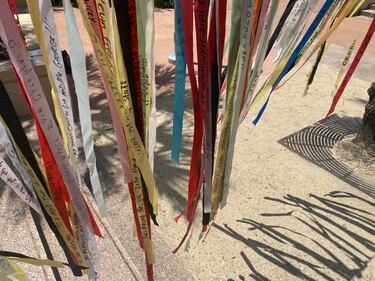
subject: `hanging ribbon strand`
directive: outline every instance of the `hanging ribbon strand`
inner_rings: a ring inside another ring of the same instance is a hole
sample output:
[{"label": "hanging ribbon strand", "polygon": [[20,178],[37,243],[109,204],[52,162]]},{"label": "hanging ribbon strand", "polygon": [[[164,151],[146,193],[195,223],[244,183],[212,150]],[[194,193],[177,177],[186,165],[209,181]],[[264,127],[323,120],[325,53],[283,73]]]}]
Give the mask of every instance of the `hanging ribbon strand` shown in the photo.
[{"label": "hanging ribbon strand", "polygon": [[331,115],[334,111],[338,102],[342,95],[350,79],[354,73],[367,47],[375,31],[375,18],[373,18],[368,30],[355,56],[345,76],[332,101],[332,103],[328,112],[326,116],[326,118]]},{"label": "hanging ribbon strand", "polygon": [[[319,64],[323,61],[328,39],[337,29],[348,15],[352,16],[363,4],[365,0],[291,0],[281,5],[279,0],[175,0],[175,44],[176,58],[171,157],[174,164],[179,164],[183,137],[186,78],[190,84],[194,121],[194,127],[187,193],[187,207],[175,218],[176,222],[186,214],[187,228],[174,254],[191,238],[196,220],[202,221],[198,241],[207,235],[221,208],[225,207],[229,198],[237,132],[250,111],[261,102],[264,102],[252,123],[256,125],[264,114],[273,94],[295,75],[316,54],[308,74],[304,96],[319,72]],[[17,263],[57,268],[68,267],[76,277],[85,274],[91,280],[99,280],[101,257],[97,245],[101,232],[83,194],[89,185],[102,217],[107,214],[97,165],[84,45],[70,0],[63,0],[64,14],[70,60],[60,44],[58,21],[50,0],[26,0],[51,88],[52,108],[31,62],[18,18],[15,0],[0,0],[0,37],[7,50],[7,56],[31,116],[38,142],[32,148],[8,94],[0,80],[0,142],[4,152],[0,157],[0,177],[30,209],[34,218],[45,219],[65,254],[67,262],[54,261],[52,255],[46,252],[48,259],[37,259],[14,252],[0,251],[0,280],[29,280]],[[152,225],[158,225],[159,196],[154,177],[154,149],[156,142],[156,110],[154,0],[77,0],[80,16],[91,42],[89,49],[97,63],[98,71],[104,90],[102,98],[107,101],[115,133],[123,179],[128,191],[133,215],[134,232],[145,260],[145,275],[148,281],[154,281],[155,254],[152,239]],[[336,93],[326,117],[331,115],[364,54],[375,31],[375,19],[373,19],[351,64],[347,67],[358,37],[353,39],[342,62],[332,93]],[[81,158],[89,171],[89,182],[83,180],[79,170]],[[83,155],[79,155],[80,149],[75,130],[78,124],[81,130]],[[272,73],[262,76],[264,66],[273,63],[270,54],[275,55]],[[227,35],[227,9],[231,4],[230,29]],[[73,108],[74,93],[79,106]],[[80,124],[74,122],[74,116],[79,116]]]}]

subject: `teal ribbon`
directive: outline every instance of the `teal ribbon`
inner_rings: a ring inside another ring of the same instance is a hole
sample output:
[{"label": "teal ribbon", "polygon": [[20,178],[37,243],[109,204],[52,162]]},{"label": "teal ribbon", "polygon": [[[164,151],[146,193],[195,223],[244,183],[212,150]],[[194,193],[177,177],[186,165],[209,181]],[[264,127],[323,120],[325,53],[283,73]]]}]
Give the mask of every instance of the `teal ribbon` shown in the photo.
[{"label": "teal ribbon", "polygon": [[281,81],[284,76],[292,69],[295,63],[297,58],[306,44],[314,33],[317,28],[325,15],[334,2],[334,0],[327,0],[322,7],[313,21],[305,34],[289,58],[285,66],[272,86],[272,88],[266,101],[253,121],[253,124],[256,125],[262,116],[269,102],[270,98],[273,91]]},{"label": "teal ribbon", "polygon": [[186,66],[184,45],[184,41],[182,25],[181,5],[180,0],[175,0],[175,45],[176,58],[175,79],[175,90],[173,110],[173,124],[172,147],[172,159],[175,163],[179,164],[180,153],[182,140],[182,129],[183,125],[184,105],[185,84],[186,76]]}]

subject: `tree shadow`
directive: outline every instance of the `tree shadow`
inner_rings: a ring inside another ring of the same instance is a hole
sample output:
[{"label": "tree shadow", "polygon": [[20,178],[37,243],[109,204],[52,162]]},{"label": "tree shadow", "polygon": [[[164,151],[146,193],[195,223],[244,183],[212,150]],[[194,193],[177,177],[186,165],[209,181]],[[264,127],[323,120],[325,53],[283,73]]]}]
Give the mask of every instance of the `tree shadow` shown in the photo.
[{"label": "tree shadow", "polygon": [[278,141],[282,145],[294,152],[305,159],[315,164],[329,172],[335,176],[371,197],[375,199],[375,183],[371,180],[354,173],[353,170],[342,163],[332,154],[332,149],[336,143],[342,140],[345,136],[356,133],[358,132],[361,126],[361,118],[354,118],[346,116],[339,116],[335,114],[320,121]]},{"label": "tree shadow", "polygon": [[323,196],[310,194],[308,199],[299,198],[289,194],[280,198],[264,197],[268,204],[277,203],[290,210],[280,213],[263,213],[264,220],[278,221],[278,223],[266,223],[246,218],[236,221],[248,226],[249,236],[242,234],[233,227],[226,224],[222,226],[215,224],[213,226],[229,236],[243,243],[257,255],[252,261],[243,251],[240,254],[250,271],[249,277],[256,281],[274,280],[274,276],[267,276],[267,272],[259,273],[254,264],[262,258],[268,263],[268,272],[273,272],[272,267],[277,267],[290,276],[305,280],[350,280],[356,277],[360,278],[369,261],[375,257],[375,203],[351,193],[339,191],[335,191]]},{"label": "tree shadow", "polygon": [[[161,196],[165,196],[172,202],[176,212],[180,211],[186,206],[187,202],[185,198],[185,186],[180,185],[187,181],[191,142],[188,134],[184,136],[183,145],[181,149],[181,165],[177,166],[172,162],[170,153],[172,128],[171,119],[173,107],[174,79],[174,66],[156,65],[155,71],[156,75],[157,103],[156,102],[158,116],[157,125],[157,142],[155,154],[155,176],[158,190]],[[90,92],[90,103],[92,114],[94,139],[96,144],[94,148],[96,153],[98,169],[105,197],[122,192],[123,188],[126,188],[121,176],[122,172],[120,165],[117,148],[117,139],[114,131],[111,117],[100,73],[94,56],[91,54],[86,56],[86,66]],[[23,127],[34,150],[40,155],[39,141],[36,134],[34,120],[29,116],[25,116],[21,118]],[[75,113],[76,129],[78,141],[80,160],[80,171],[84,178],[86,183],[88,183],[89,174],[84,157],[81,138],[81,133],[79,129],[79,119]],[[187,110],[191,112],[190,94],[187,92],[185,99]],[[77,113],[77,97],[74,93],[71,100],[76,113]],[[0,199],[7,187],[1,182]],[[12,202],[16,195],[11,192]],[[160,118],[161,115],[166,115],[166,118]]]},{"label": "tree shadow", "polygon": [[[181,165],[177,166],[172,162],[170,151],[171,147],[172,131],[173,98],[174,90],[174,66],[157,64],[155,68],[156,77],[157,103],[156,101],[157,113],[157,137],[156,142],[154,171],[157,187],[161,196],[165,196],[172,202],[176,211],[179,211],[186,206],[185,191],[185,186],[181,186],[181,182],[186,183],[188,176],[188,169],[190,153],[191,141],[188,133],[184,135],[183,144],[181,148]],[[124,184],[121,180],[113,182],[113,178],[121,173],[120,164],[113,168],[114,158],[118,164],[117,140],[114,131],[111,117],[103,85],[96,61],[93,55],[87,55],[86,60],[87,72],[90,89],[96,89],[90,96],[90,103],[92,111],[92,115],[95,139],[101,143],[95,147],[100,177],[104,183],[104,190],[105,196],[118,193],[120,188],[124,188]],[[187,112],[191,112],[190,95],[188,91],[185,96],[185,101]]]}]

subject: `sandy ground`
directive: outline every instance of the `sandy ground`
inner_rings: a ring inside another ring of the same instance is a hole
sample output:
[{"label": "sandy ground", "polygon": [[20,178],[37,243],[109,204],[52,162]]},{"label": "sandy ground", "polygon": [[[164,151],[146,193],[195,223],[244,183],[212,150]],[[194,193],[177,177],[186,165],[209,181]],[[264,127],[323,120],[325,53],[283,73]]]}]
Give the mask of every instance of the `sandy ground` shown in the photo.
[{"label": "sandy ground", "polygon": [[[175,166],[171,160],[171,143],[174,67],[167,64],[167,56],[173,52],[173,10],[160,10],[155,13],[156,39],[157,106],[158,132],[155,153],[155,176],[160,196],[159,227],[153,227],[156,257],[155,272],[156,280],[359,280],[370,281],[375,279],[375,186],[369,193],[364,193],[280,145],[277,141],[324,118],[331,101],[330,93],[338,72],[338,68],[352,37],[347,34],[370,22],[366,19],[358,18],[347,21],[334,36],[337,44],[331,46],[325,57],[307,96],[302,98],[305,82],[305,74],[310,65],[305,66],[293,79],[274,95],[264,116],[256,128],[251,125],[251,120],[257,110],[252,111],[239,130],[236,142],[230,193],[227,206],[220,211],[205,242],[197,242],[200,229],[199,218],[190,241],[189,252],[182,249],[175,255],[171,254],[186,230],[186,223],[183,218],[176,224],[173,218],[186,206],[188,174],[192,140],[191,97],[187,90],[183,145],[180,166]],[[89,73],[96,148],[99,168],[105,191],[105,198],[109,211],[108,219],[119,239],[139,269],[143,270],[143,257],[133,233],[131,206],[126,188],[123,183],[117,153],[116,140],[111,123],[105,98],[86,35],[84,35]],[[354,78],[350,82],[336,111],[339,115],[352,118],[362,117],[367,98],[366,90],[374,79],[373,74],[375,63],[373,40]],[[272,65],[267,64],[262,79],[272,70]],[[107,276],[104,280],[122,280],[115,276]],[[62,12],[57,12],[57,20],[62,23]],[[374,176],[363,177],[373,184]],[[25,126],[32,132],[32,124],[25,122]],[[62,41],[66,43],[66,35],[61,33]]]}]

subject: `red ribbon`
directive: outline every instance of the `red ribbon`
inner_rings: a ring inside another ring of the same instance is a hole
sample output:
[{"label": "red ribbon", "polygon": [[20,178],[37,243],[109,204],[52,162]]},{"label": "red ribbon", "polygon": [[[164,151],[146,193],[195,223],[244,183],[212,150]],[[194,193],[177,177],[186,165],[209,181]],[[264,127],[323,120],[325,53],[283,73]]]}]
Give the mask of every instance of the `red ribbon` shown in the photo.
[{"label": "red ribbon", "polygon": [[200,171],[201,161],[201,149],[203,137],[203,121],[201,107],[199,101],[199,96],[195,74],[193,59],[194,59],[193,50],[193,1],[182,1],[181,4],[182,19],[183,25],[184,41],[185,53],[192,93],[194,116],[194,135],[190,168],[188,190],[188,204],[187,219],[190,223],[194,217],[196,206],[195,202],[198,200],[199,192],[199,183],[201,175]]},{"label": "red ribbon", "polygon": [[365,36],[356,55],[351,64],[340,86],[337,91],[336,95],[334,97],[330,108],[326,116],[326,118],[331,115],[334,111],[336,106],[344,91],[348,83],[356,69],[373,35],[375,31],[375,19],[374,17]]},{"label": "red ribbon", "polygon": [[[22,83],[16,71],[14,70],[17,80],[28,106],[33,118],[36,125],[36,129],[40,145],[42,158],[46,171],[47,178],[51,193],[51,196],[55,204],[58,211],[70,233],[73,234],[69,219],[69,213],[66,204],[70,204],[70,197],[57,165],[39,122],[36,117],[33,110]],[[86,206],[88,211],[94,234],[99,237],[103,237],[91,211],[86,202]],[[73,261],[78,264],[78,259]]]}]

